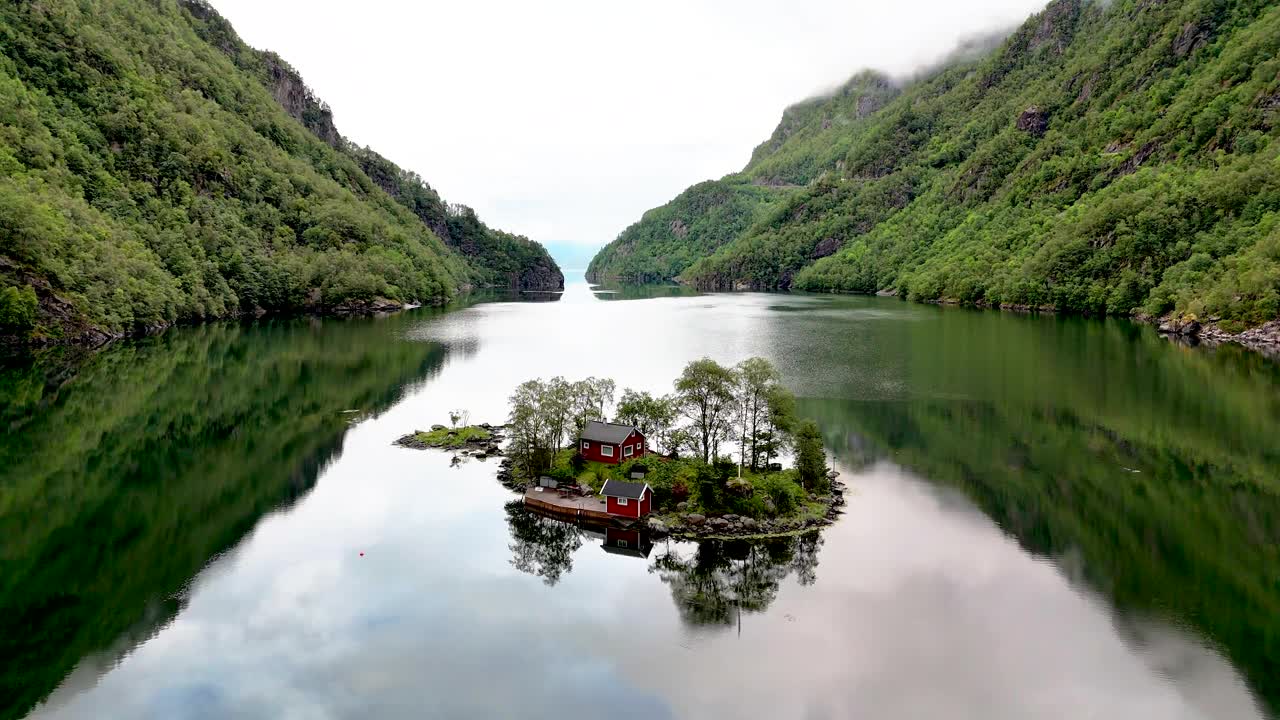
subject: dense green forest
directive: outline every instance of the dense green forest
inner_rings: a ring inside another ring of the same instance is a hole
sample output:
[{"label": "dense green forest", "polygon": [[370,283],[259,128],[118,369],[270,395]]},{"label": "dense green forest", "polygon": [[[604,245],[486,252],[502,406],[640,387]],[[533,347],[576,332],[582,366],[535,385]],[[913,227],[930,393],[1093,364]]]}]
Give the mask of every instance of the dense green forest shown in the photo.
[{"label": "dense green forest", "polygon": [[184,605],[183,585],[213,558],[236,544],[264,516],[308,492],[323,467],[339,453],[350,422],[390,407],[413,383],[433,375],[446,359],[447,347],[427,342],[387,342],[389,324],[401,330],[422,317],[404,315],[373,323],[343,319],[265,319],[247,324],[218,323],[111,347],[100,353],[57,347],[42,351],[37,361],[0,369],[0,468],[5,490],[0,495],[0,703],[0,720],[25,717],[82,659],[100,657],[109,664],[168,622]]},{"label": "dense green forest", "polygon": [[0,336],[48,340],[98,338],[181,322],[251,313],[361,309],[382,301],[438,303],[474,285],[559,288],[563,278],[543,248],[527,239],[488,229],[468,207],[447,205],[424,181],[369,150],[356,147],[337,134],[329,108],[317,100],[294,70],[273,54],[251,49],[203,0],[104,0],[93,2],[54,1],[0,5]]},{"label": "dense green forest", "polygon": [[771,139],[758,148],[744,171],[717,181],[724,197],[738,197],[747,185],[777,188],[731,210],[741,231],[707,240],[689,233],[690,254],[650,248],[678,244],[675,227],[699,227],[709,209],[678,200],[650,212],[598,255],[590,266],[593,277],[640,281],[679,279],[702,289],[741,288],[892,292],[918,300],[1057,309],[1082,313],[1216,318],[1233,330],[1280,317],[1280,75],[1280,6],[1258,0],[1119,0],[1109,3],[1056,0],[984,56],[947,63],[902,86],[863,72],[837,93],[789,108]]},{"label": "dense green forest", "polygon": [[787,109],[779,126],[768,140],[756,148],[747,167],[740,173],[694,185],[666,204],[650,211],[597,254],[588,267],[588,278],[594,281],[620,280],[629,283],[669,283],[696,261],[747,234],[751,228],[768,218],[803,186],[823,162],[836,162],[844,147],[847,151],[847,126],[874,112],[897,93],[888,80],[874,73],[862,73],[849,80],[829,98],[807,101]]},{"label": "dense green forest", "polygon": [[587,278],[594,282],[621,280],[628,283],[668,283],[695,261],[740,236],[786,191],[727,178],[702,183],[689,188],[667,204],[647,212],[641,221],[627,228],[618,239],[601,250],[588,265]]}]

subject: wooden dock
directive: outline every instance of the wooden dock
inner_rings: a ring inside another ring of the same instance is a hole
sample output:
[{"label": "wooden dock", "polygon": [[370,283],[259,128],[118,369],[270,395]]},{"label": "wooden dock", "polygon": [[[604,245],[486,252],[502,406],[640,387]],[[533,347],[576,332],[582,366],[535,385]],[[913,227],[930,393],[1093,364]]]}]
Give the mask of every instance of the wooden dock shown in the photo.
[{"label": "wooden dock", "polygon": [[595,496],[584,496],[562,493],[558,490],[542,488],[528,488],[524,495],[524,504],[533,510],[565,519],[602,522],[607,522],[613,519],[605,510],[606,506],[602,498]]}]

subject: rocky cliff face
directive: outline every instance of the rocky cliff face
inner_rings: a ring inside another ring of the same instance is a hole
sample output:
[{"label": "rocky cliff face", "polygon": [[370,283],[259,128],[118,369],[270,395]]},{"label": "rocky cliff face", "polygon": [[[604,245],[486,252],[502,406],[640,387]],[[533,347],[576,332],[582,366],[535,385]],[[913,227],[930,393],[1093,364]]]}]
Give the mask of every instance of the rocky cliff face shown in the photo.
[{"label": "rocky cliff face", "polygon": [[341,145],[343,139],[334,125],[332,112],[328,105],[316,97],[297,72],[274,52],[264,51],[260,53],[266,68],[267,85],[276,101],[293,117],[299,121],[311,132],[331,146],[337,148]]},{"label": "rocky cliff face", "polygon": [[536,262],[528,266],[520,273],[515,278],[513,289],[522,290],[551,291],[564,289],[564,277],[562,272],[555,262],[549,260]]},{"label": "rocky cliff face", "polygon": [[[784,150],[790,144],[797,147],[802,139],[834,129],[838,131],[855,121],[872,115],[898,94],[899,89],[887,75],[873,71],[864,71],[855,75],[831,93],[803,101],[785,109],[782,117],[770,138],[754,149],[751,158],[743,172],[750,174],[769,157]],[[806,182],[812,177],[804,177],[793,180]],[[767,173],[758,176],[767,177]]]}]

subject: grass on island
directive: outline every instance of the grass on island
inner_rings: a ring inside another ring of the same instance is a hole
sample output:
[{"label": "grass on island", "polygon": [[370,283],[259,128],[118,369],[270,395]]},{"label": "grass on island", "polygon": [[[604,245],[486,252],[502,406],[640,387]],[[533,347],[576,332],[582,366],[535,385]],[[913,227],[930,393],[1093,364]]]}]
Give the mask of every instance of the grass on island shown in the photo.
[{"label": "grass on island", "polygon": [[415,436],[418,441],[433,447],[453,448],[460,447],[472,442],[486,441],[492,438],[492,432],[478,426],[466,426],[459,428],[440,428],[425,432],[418,432]]},{"label": "grass on island", "polygon": [[[739,483],[737,464],[722,460],[709,465],[696,458],[669,459],[651,455],[615,465],[583,460],[575,466],[573,447],[558,452],[549,470],[543,473],[562,482],[576,482],[599,493],[607,479],[630,481],[631,471],[643,469],[646,473],[644,480],[652,488],[654,495],[652,513],[658,516],[697,513],[707,516],[734,514],[760,520],[782,519],[804,521],[815,520],[826,515],[827,504],[823,499],[831,490],[824,477],[821,487],[806,489],[800,484],[798,472],[793,469],[770,472],[753,472],[745,469]],[[687,502],[686,510],[678,511],[676,505],[681,502]],[[816,496],[816,500],[808,499],[811,492]]]}]

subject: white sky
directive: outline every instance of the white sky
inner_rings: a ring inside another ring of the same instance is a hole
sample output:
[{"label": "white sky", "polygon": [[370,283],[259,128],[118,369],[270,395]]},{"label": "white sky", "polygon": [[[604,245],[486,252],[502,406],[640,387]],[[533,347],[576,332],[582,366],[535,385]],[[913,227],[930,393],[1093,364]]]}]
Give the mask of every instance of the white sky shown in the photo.
[{"label": "white sky", "polygon": [[785,106],[837,84],[866,66],[904,74],[947,53],[964,36],[1017,23],[1043,7],[1046,0],[812,0],[770,1],[653,0],[625,3],[608,0],[462,0],[450,3],[379,0],[212,0],[250,45],[279,52],[333,109],[339,132],[420,174],[448,200],[472,205],[488,224],[552,245],[599,246],[609,241],[647,209],[663,203],[689,185],[741,169],[754,146],[770,135]]}]

